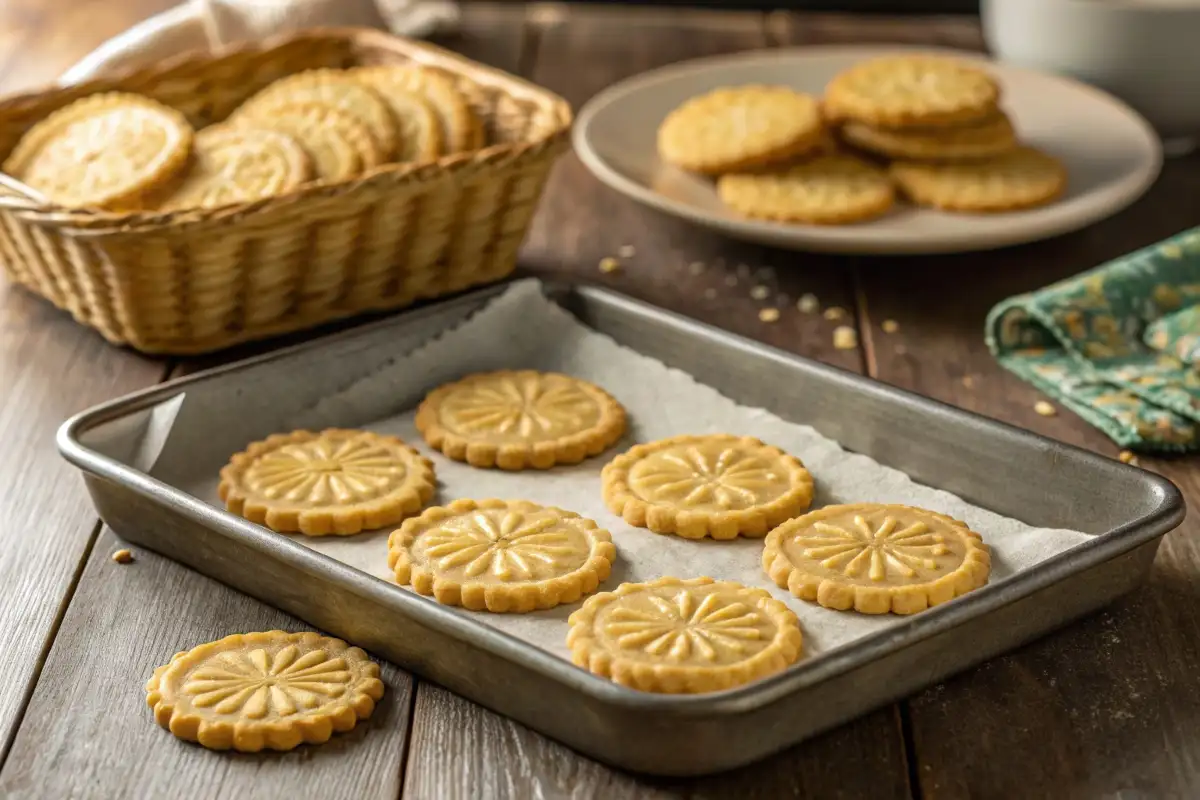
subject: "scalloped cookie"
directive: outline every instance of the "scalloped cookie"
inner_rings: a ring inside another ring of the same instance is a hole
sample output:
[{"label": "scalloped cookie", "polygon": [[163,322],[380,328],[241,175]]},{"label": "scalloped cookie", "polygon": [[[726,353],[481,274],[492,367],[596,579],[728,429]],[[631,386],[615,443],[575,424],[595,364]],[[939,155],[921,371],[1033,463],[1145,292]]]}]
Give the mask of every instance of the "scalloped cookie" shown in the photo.
[{"label": "scalloped cookie", "polygon": [[330,181],[343,180],[381,163],[380,153],[367,127],[353,117],[330,106],[314,103],[303,103],[276,108],[268,115],[235,115],[232,123],[240,127],[272,130],[290,136],[298,142],[313,161],[315,178]]},{"label": "scalloped cookie", "polygon": [[981,120],[994,114],[1000,90],[994,79],[983,69],[963,60],[934,55],[898,55],[878,57],[861,62],[834,77],[827,86],[823,106],[828,117],[834,121],[855,120],[880,127],[926,126],[958,124]]},{"label": "scalloped cookie", "polygon": [[952,211],[971,212],[1002,212],[1044,205],[1059,197],[1066,188],[1067,177],[1065,168],[1059,160],[1031,147],[1021,146],[1001,156],[979,161],[941,164],[914,162],[895,162],[889,168],[890,174],[903,194],[916,204]]},{"label": "scalloped cookie", "polygon": [[847,121],[838,132],[847,143],[866,151],[889,158],[936,161],[956,161],[988,158],[1004,154],[1017,146],[1016,133],[1009,117],[1001,112],[980,122],[964,125],[939,127],[879,128],[855,121]]},{"label": "scalloped cookie", "polygon": [[312,162],[300,144],[289,136],[275,131],[256,129],[241,129],[222,125],[204,129],[196,135],[190,164],[182,179],[166,190],[156,204],[160,210],[176,210],[198,208],[211,208],[263,199],[284,193],[299,186],[312,177]]},{"label": "scalloped cookie", "polygon": [[777,171],[722,174],[717,183],[718,196],[730,208],[744,216],[771,220],[830,225],[856,223],[881,216],[893,208],[894,188],[886,173],[872,165],[851,155],[834,153],[818,156]]}]

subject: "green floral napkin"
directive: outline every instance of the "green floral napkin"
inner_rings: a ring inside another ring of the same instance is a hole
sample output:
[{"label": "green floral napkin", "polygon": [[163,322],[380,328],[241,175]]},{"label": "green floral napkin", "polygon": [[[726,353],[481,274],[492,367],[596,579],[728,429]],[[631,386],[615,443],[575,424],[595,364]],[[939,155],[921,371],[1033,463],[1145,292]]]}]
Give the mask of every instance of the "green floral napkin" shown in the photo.
[{"label": "green floral napkin", "polygon": [[1147,451],[1192,451],[1200,447],[1200,230],[1196,228],[1046,288],[1002,302],[991,311],[986,322],[986,342],[1001,364],[1095,425],[1123,447]]}]

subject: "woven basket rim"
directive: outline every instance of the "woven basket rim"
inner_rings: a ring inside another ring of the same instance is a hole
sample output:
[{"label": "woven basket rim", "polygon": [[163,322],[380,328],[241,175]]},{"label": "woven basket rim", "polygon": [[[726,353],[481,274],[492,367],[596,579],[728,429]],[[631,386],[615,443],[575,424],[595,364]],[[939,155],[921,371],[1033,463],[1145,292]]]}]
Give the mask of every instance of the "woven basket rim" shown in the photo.
[{"label": "woven basket rim", "polygon": [[299,42],[334,39],[370,45],[400,53],[415,63],[444,71],[538,105],[548,111],[555,126],[541,135],[525,141],[494,144],[477,151],[446,154],[433,161],[384,164],[341,181],[315,181],[267,199],[215,207],[172,211],[135,210],[122,211],[73,208],[46,201],[37,192],[6,173],[0,173],[0,208],[20,213],[27,222],[84,228],[93,232],[169,227],[245,216],[319,195],[334,197],[380,183],[420,183],[427,186],[431,178],[448,178],[461,171],[516,160],[564,141],[574,118],[568,102],[549,90],[504,71],[480,63],[429,42],[409,39],[379,29],[356,27],[313,27],[252,41],[237,42],[211,50],[191,49],[147,67],[123,69],[76,85],[53,84],[0,98],[0,115],[17,106],[66,94],[83,96],[108,91],[120,91],[126,82],[157,77],[188,65],[210,62],[245,53],[263,53]]}]

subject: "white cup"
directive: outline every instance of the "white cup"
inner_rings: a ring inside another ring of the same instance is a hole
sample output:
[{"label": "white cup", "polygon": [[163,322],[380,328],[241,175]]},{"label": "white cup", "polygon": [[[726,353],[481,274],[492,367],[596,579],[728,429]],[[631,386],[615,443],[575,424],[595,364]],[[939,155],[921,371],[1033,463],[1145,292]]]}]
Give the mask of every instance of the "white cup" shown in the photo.
[{"label": "white cup", "polygon": [[1102,88],[1123,99],[1146,117],[1164,139],[1164,148],[1173,155],[1192,149],[1200,132],[1200,0],[980,0],[984,37],[992,53],[1000,60],[1017,65],[1068,75]]}]

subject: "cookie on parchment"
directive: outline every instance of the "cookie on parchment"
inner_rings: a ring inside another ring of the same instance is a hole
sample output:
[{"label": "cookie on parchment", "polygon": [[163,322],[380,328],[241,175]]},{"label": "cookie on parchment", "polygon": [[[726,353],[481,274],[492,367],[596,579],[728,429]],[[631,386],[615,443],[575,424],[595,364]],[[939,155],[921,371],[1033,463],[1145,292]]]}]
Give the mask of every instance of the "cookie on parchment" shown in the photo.
[{"label": "cookie on parchment", "polygon": [[928,161],[959,161],[980,159],[998,156],[1014,149],[1017,145],[1015,130],[1007,115],[1001,112],[982,121],[963,125],[935,127],[880,128],[852,120],[841,126],[839,134],[847,143],[865,151],[889,158]]},{"label": "cookie on parchment", "polygon": [[209,749],[248,752],[291,750],[302,744],[318,744],[328,741],[334,733],[352,730],[359,720],[368,718],[385,692],[378,665],[369,659],[364,651],[341,640],[310,633],[289,633],[278,630],[232,635],[176,654],[169,663],[156,669],[146,685],[147,701],[158,723],[180,739],[196,742]]},{"label": "cookie on parchment", "polygon": [[17,144],[1,169],[55,202],[66,206],[125,209],[141,207],[147,196],[161,189],[186,167],[194,133],[183,115],[171,108],[139,95],[113,92],[88,96],[59,110],[32,127]]},{"label": "cookie on parchment", "polygon": [[798,459],[756,439],[725,434],[678,436],[635,446],[603,467],[601,477],[603,497],[608,508],[631,525],[690,539],[731,539],[740,536],[761,537],[781,521],[807,510],[813,495],[813,478]]},{"label": "cookie on parchment", "polygon": [[156,204],[162,210],[217,207],[234,203],[248,202],[281,194],[301,185],[312,177],[312,162],[297,140],[278,132],[258,129],[242,129],[221,125],[204,129],[195,136],[193,152],[186,174],[160,196]]},{"label": "cookie on parchment", "polygon": [[705,174],[716,174],[768,165],[814,150],[821,143],[824,130],[819,102],[813,97],[781,86],[749,85],[718,89],[690,99],[668,114],[658,129],[657,149],[664,161],[687,170]]},{"label": "cookie on parchment", "polygon": [[799,162],[776,171],[722,174],[717,183],[718,196],[728,207],[744,216],[763,219],[818,224],[848,224],[875,218],[889,211],[894,203],[894,189],[887,175],[873,165],[851,155],[834,153]]},{"label": "cookie on parchment", "polygon": [[852,120],[882,127],[954,125],[982,120],[995,114],[1000,91],[997,83],[985,70],[959,59],[929,55],[899,55],[875,58],[862,62],[835,76],[827,86],[823,106],[828,118],[838,122]]},{"label": "cookie on parchment", "polygon": [[483,468],[498,467],[505,470],[546,469],[558,464],[573,464],[604,451],[624,434],[627,416],[623,407],[599,386],[567,375],[524,370],[473,374],[433,390],[419,406],[414,423],[429,445],[452,459]]},{"label": "cookie on parchment", "polygon": [[445,507],[434,507],[409,520],[389,536],[389,564],[398,583],[412,586],[420,594],[433,596],[439,603],[480,611],[523,613],[573,602],[590,593],[609,576],[616,552],[608,531],[570,511],[541,506],[525,501],[483,500],[458,500]]},{"label": "cookie on parchment", "polygon": [[220,473],[219,495],[229,511],[278,532],[298,532],[312,536],[349,535],[394,524],[419,511],[432,497],[435,484],[432,464],[398,438],[358,430],[330,429],[319,432],[303,431],[273,435],[234,455]]},{"label": "cookie on parchment", "polygon": [[980,536],[961,522],[929,510],[899,505],[863,503],[828,506],[783,523],[767,535],[762,560],[765,571],[779,585],[798,597],[835,610],[853,610],[869,614],[911,614],[948,601],[986,584],[990,569],[990,553]]},{"label": "cookie on parchment", "polygon": [[940,164],[915,162],[894,162],[889,169],[890,174],[903,194],[916,204],[951,211],[974,212],[1002,212],[1043,205],[1059,197],[1065,189],[1067,178],[1065,167],[1058,159],[1028,146],[1020,146],[1008,153],[991,159],[969,162]]},{"label": "cookie on parchment", "polygon": [[398,92],[416,94],[425,99],[435,114],[438,124],[439,152],[447,154],[470,149],[475,139],[473,114],[452,80],[441,73],[415,66],[375,66],[352,69],[346,74],[370,87],[381,96],[386,98]]},{"label": "cookie on parchment", "polygon": [[255,117],[267,122],[277,108],[298,104],[316,103],[330,106],[353,117],[368,128],[373,139],[381,161],[389,161],[396,151],[398,134],[390,110],[382,98],[369,87],[351,77],[350,72],[328,69],[316,69],[299,73],[277,80],[244,102],[234,113],[234,118]]},{"label": "cookie on parchment", "polygon": [[304,103],[277,107],[269,114],[236,118],[235,123],[247,128],[264,128],[288,135],[300,144],[312,160],[316,179],[330,181],[342,180],[378,165],[381,161],[380,154],[368,129],[355,118],[330,106],[316,103]]},{"label": "cookie on parchment", "polygon": [[683,580],[669,576],[647,583],[622,583],[615,591],[596,594],[570,616],[567,640],[575,664],[624,686],[651,692],[680,694],[718,691],[733,688],[781,671],[798,660],[802,647],[802,635],[796,615],[765,590],[705,577]]}]

